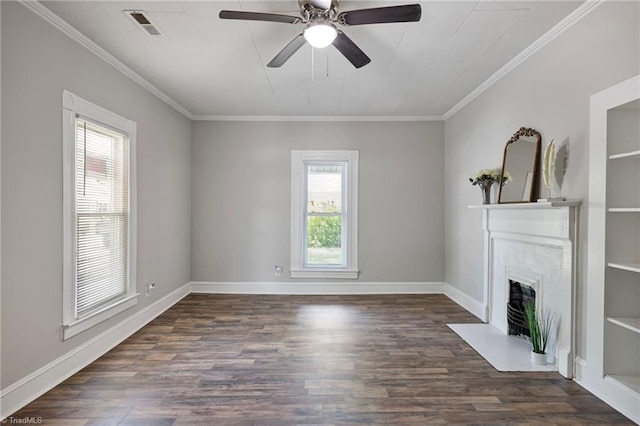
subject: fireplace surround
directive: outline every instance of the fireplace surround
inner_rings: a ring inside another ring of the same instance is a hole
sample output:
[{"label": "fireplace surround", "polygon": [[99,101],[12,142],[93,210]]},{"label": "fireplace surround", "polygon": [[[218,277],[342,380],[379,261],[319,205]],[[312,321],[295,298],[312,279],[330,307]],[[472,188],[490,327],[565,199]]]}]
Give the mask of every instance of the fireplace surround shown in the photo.
[{"label": "fireplace surround", "polygon": [[559,202],[481,205],[469,207],[482,209],[482,223],[484,234],[484,250],[483,303],[482,320],[509,337],[509,324],[507,317],[507,306],[510,302],[511,282],[516,282],[531,289],[535,297],[535,305],[538,310],[553,315],[555,319],[555,328],[548,349],[548,362],[564,376],[571,379],[574,375],[575,339],[575,294],[578,212],[580,201],[563,201]]}]

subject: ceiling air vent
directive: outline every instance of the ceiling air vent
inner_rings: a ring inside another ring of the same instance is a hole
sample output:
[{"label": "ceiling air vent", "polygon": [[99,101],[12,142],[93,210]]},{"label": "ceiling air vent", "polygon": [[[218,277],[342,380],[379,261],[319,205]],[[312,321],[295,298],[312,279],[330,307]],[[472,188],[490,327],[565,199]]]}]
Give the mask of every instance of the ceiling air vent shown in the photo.
[{"label": "ceiling air vent", "polygon": [[132,19],[139,27],[145,31],[145,33],[151,36],[158,37],[163,35],[160,31],[157,26],[153,24],[146,13],[146,12],[138,10],[125,10],[124,13]]}]

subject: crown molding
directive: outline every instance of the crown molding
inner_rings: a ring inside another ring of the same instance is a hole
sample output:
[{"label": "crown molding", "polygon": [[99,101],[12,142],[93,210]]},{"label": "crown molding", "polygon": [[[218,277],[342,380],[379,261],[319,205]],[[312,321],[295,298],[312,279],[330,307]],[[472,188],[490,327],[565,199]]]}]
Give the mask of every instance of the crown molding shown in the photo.
[{"label": "crown molding", "polygon": [[195,115],[192,119],[195,121],[244,121],[291,122],[372,122],[376,121],[381,122],[416,122],[439,121],[444,121],[443,116],[255,116],[233,115]]},{"label": "crown molding", "polygon": [[497,82],[531,56],[584,17],[601,5],[605,0],[587,0],[547,32],[501,68],[443,115],[444,120],[447,120]]},{"label": "crown molding", "polygon": [[19,0],[19,2],[72,39],[112,66],[164,102],[191,120],[194,120],[194,115],[177,102],[157,88],[141,76],[87,37],[51,11],[36,0]]}]

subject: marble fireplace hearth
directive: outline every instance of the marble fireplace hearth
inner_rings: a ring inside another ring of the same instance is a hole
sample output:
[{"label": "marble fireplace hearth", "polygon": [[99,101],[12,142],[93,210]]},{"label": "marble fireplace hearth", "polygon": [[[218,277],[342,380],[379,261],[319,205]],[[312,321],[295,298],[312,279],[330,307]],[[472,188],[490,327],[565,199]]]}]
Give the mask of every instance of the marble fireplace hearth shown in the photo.
[{"label": "marble fireplace hearth", "polygon": [[521,338],[514,336],[506,335],[496,327],[490,324],[449,324],[448,326],[495,368],[499,371],[558,371],[556,364],[537,365],[532,363],[530,359],[531,346],[529,342]]}]

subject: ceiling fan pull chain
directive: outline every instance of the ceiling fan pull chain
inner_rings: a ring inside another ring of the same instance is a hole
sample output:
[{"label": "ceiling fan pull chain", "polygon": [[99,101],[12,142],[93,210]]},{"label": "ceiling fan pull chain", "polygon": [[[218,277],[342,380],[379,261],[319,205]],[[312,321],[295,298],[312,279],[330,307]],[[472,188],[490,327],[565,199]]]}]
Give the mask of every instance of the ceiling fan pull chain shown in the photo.
[{"label": "ceiling fan pull chain", "polygon": [[315,79],[314,77],[315,59],[315,48],[313,47],[311,47],[311,80],[313,83]]},{"label": "ceiling fan pull chain", "polygon": [[329,53],[327,50],[326,55],[326,77],[329,78]]}]

